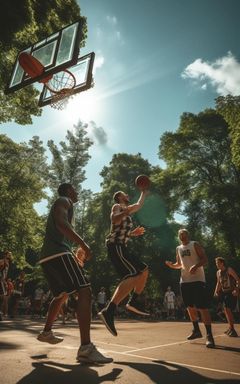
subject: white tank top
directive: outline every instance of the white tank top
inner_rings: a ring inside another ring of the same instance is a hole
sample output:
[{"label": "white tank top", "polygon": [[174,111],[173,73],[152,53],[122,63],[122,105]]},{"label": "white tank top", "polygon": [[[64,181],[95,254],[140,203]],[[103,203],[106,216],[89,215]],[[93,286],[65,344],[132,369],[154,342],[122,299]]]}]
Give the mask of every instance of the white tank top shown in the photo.
[{"label": "white tank top", "polygon": [[203,266],[198,267],[194,274],[190,274],[189,269],[200,261],[199,257],[196,252],[194,245],[195,241],[191,241],[186,245],[181,244],[181,245],[177,247],[177,251],[182,265],[180,282],[194,282],[198,281],[205,282],[205,275]]}]

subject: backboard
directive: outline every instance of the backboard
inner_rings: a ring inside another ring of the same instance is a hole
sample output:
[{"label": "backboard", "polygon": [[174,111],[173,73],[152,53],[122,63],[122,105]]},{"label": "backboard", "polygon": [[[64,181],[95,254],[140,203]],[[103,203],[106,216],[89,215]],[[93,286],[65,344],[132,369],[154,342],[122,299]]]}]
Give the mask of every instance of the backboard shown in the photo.
[{"label": "backboard", "polygon": [[[16,59],[8,85],[5,90],[6,94],[16,91],[26,86],[42,79],[48,75],[50,75],[72,66],[76,65],[79,59],[79,51],[82,34],[82,25],[81,21],[76,21],[76,22],[63,28],[44,39],[21,51]],[[26,52],[32,55],[42,63],[44,67],[44,71],[41,75],[31,79],[24,71],[20,65],[18,59],[21,52]]]},{"label": "backboard", "polygon": [[[79,57],[75,65],[67,68],[74,76],[76,80],[76,84],[72,90],[72,95],[86,90],[93,86],[93,82],[92,73],[95,55],[94,52],[92,52],[82,57]],[[52,94],[44,84],[44,86],[40,96],[38,105],[41,107],[52,104]]]}]

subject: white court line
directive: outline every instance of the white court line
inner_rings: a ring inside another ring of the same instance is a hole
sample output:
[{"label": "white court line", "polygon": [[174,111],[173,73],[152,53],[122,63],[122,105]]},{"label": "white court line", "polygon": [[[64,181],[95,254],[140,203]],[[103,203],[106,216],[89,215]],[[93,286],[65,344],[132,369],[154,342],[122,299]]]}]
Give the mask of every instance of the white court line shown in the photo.
[{"label": "white court line", "polygon": [[[165,361],[161,361],[161,364],[164,365],[170,364],[180,366],[202,370],[215,372],[227,374],[231,375],[240,376],[240,373],[230,371],[222,370],[211,368],[204,367],[198,366],[182,363],[164,360]],[[107,351],[107,352],[128,356],[134,357],[146,360],[149,360],[153,362],[154,364],[159,365],[159,363],[155,362],[156,358],[147,357],[139,355],[131,354],[127,352],[119,352],[108,350]]]},{"label": "white court line", "polygon": [[[126,348],[130,348],[130,349],[135,347],[131,346],[130,346],[122,344],[116,344],[110,343],[99,341],[95,343],[98,343],[111,346],[117,346]],[[131,352],[130,350],[129,352]]]},{"label": "white court line", "polygon": [[[181,345],[186,343],[190,343],[195,340],[186,340],[182,341],[171,343],[164,344],[152,346],[141,348],[136,348],[128,351],[122,352],[127,354],[133,352],[148,350],[159,348],[176,345]],[[132,348],[126,345],[116,344],[115,344],[103,342],[100,341],[99,343],[105,344],[111,346],[119,346],[121,347]],[[215,340],[218,337],[226,336],[225,334],[222,334],[214,336]],[[198,340],[197,338],[196,340]]]}]

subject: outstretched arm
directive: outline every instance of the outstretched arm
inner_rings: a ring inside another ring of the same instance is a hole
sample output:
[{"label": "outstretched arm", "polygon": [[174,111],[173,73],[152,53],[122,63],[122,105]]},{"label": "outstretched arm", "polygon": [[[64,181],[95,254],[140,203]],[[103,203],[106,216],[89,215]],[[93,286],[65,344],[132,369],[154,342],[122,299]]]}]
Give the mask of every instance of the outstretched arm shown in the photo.
[{"label": "outstretched arm", "polygon": [[145,232],[145,228],[141,226],[137,226],[134,230],[132,230],[130,235],[133,237],[135,237],[143,235]]},{"label": "outstretched arm", "polygon": [[176,250],[176,262],[174,263],[170,261],[165,261],[165,264],[172,269],[181,269],[182,267],[181,261],[178,254],[178,250]]},{"label": "outstretched arm", "polygon": [[131,214],[136,212],[143,206],[145,198],[149,193],[149,191],[145,190],[143,190],[140,195],[139,199],[136,204],[129,205],[127,209],[128,209],[128,213]]}]

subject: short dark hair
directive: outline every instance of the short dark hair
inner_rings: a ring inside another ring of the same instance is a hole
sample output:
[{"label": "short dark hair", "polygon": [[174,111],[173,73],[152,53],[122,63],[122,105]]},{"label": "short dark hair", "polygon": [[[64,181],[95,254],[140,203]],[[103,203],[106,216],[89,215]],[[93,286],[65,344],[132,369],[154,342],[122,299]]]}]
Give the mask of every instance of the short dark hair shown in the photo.
[{"label": "short dark hair", "polygon": [[120,194],[124,193],[121,191],[116,191],[118,192],[114,193],[113,198],[116,203],[120,202],[119,201],[119,198]]},{"label": "short dark hair", "polygon": [[58,188],[58,192],[59,196],[67,196],[67,193],[68,189],[72,187],[72,184],[70,183],[62,183]]},{"label": "short dark hair", "polygon": [[227,264],[225,259],[222,257],[217,257],[216,256],[215,261],[217,261],[221,262],[225,267],[226,265]]}]

